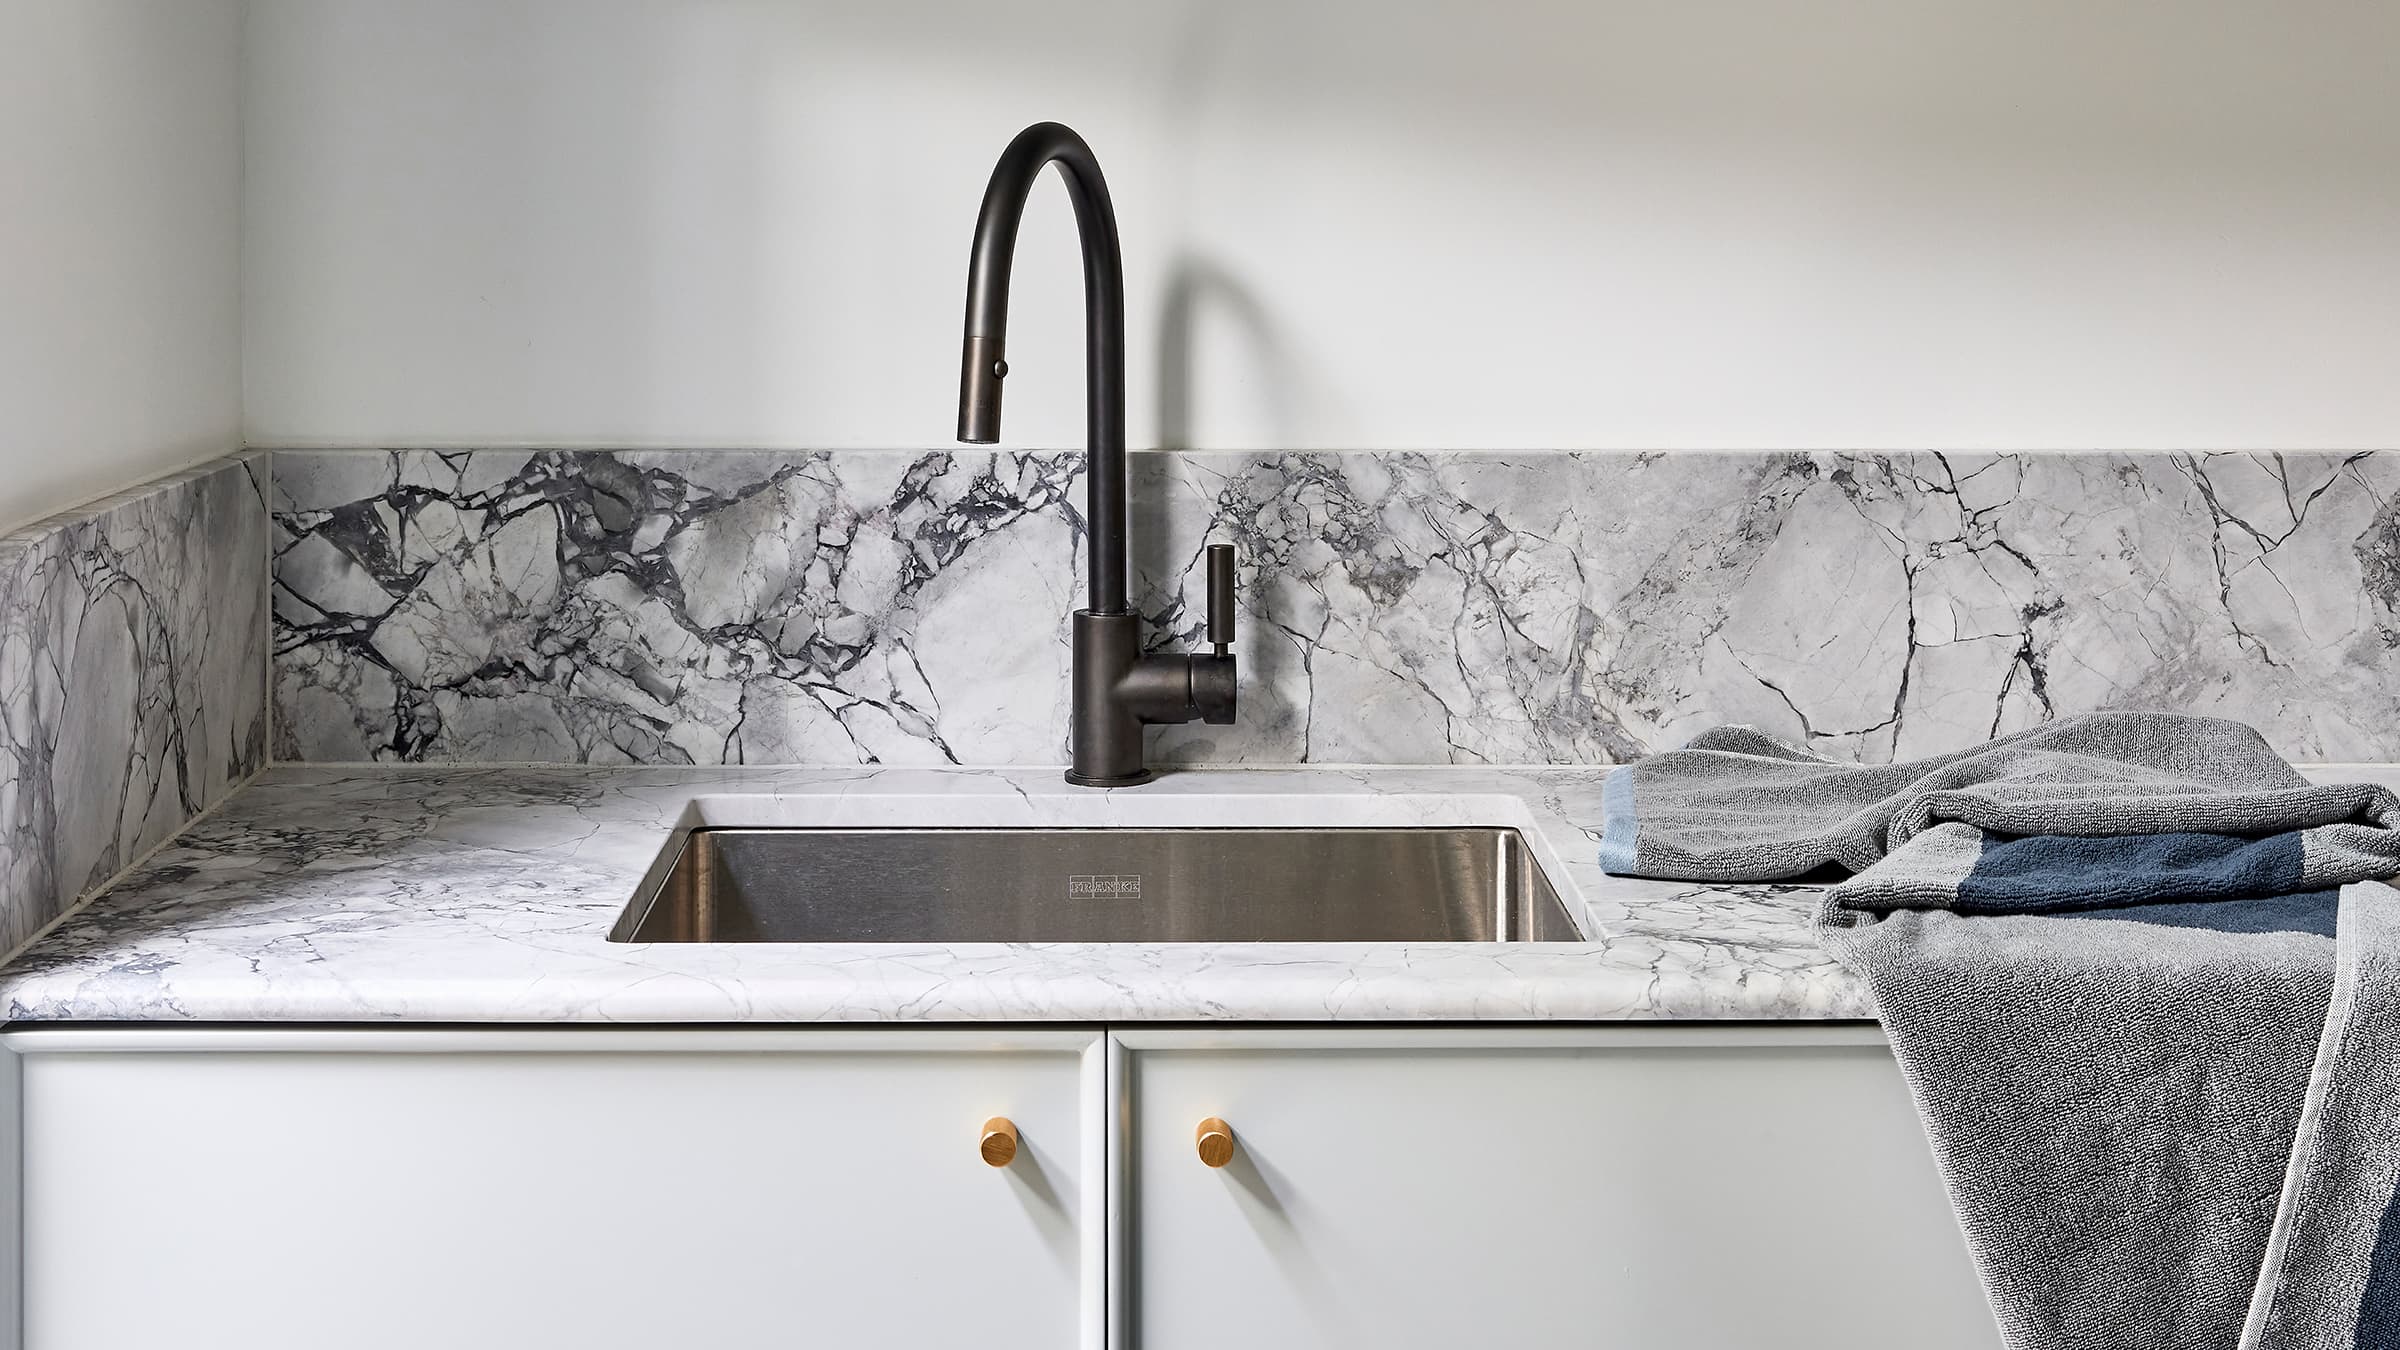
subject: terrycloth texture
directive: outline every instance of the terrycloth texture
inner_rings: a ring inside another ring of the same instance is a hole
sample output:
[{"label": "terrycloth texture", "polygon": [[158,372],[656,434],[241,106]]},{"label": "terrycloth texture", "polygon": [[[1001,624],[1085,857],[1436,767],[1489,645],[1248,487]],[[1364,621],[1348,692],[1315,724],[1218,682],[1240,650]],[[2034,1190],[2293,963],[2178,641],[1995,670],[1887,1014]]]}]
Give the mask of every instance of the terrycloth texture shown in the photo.
[{"label": "terrycloth texture", "polygon": [[2016,1350],[2230,1350],[2237,1346],[2267,1247],[2330,994],[2334,940],[2306,932],[2237,933],[2144,923],[2138,917],[1962,916],[1940,911],[1904,911],[1858,929],[1826,929],[1827,946],[1868,980],[2007,1345]]},{"label": "terrycloth texture", "polygon": [[2342,894],[2334,986],[2270,1249],[2250,1313],[2242,1350],[2387,1350],[2400,1345],[2400,894],[2382,885],[2346,887]]},{"label": "terrycloth texture", "polygon": [[2104,713],[2064,719],[1942,757],[1872,767],[1829,761],[1739,725],[1706,732],[1682,749],[1654,755],[1611,773],[1604,787],[1603,867],[1621,874],[1688,880],[1759,881],[1791,879],[1828,863],[1859,873],[1934,824],[1949,821],[2008,835],[2114,836],[2178,832],[2261,833],[2356,821],[2390,805],[2389,793],[2367,784],[2312,785],[2285,764],[2253,730],[2234,722],[2166,714]]},{"label": "terrycloth texture", "polygon": [[2247,728],[2208,719],[2127,712],[2070,719],[1941,759],[1871,768],[1829,762],[1734,727],[1612,773],[1604,799],[1603,865],[1614,871],[1695,879],[1788,880],[1834,865],[1857,873],[1828,892],[1819,936],[1871,986],[2007,1342],[2014,1349],[2211,1350],[2400,1346],[2400,1215],[2390,1208],[2400,1153],[2400,895],[2367,879],[2400,875],[2400,803],[2371,785],[2310,786]]},{"label": "terrycloth texture", "polygon": [[1839,900],[1846,909],[1869,912],[1937,908],[1963,914],[2043,914],[2175,902],[2190,903],[2326,892],[2348,883],[2400,875],[2400,829],[2349,823],[2254,836],[2188,832],[2100,837],[2050,835],[1998,837],[1964,824],[1944,823],[1924,832],[1839,888]]}]

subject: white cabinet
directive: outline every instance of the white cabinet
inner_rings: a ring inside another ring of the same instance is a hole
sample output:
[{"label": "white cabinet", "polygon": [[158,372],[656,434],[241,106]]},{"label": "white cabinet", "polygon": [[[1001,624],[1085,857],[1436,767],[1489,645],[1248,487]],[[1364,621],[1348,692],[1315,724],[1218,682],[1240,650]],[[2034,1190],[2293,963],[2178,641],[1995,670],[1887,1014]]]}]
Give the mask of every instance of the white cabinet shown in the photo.
[{"label": "white cabinet", "polygon": [[[355,1031],[11,1031],[22,1079],[24,1344],[34,1350],[124,1350],[140,1346],[422,1350],[426,1347],[978,1347],[1043,1350],[1099,1343],[1101,1057],[1098,1033],[993,1031]],[[1023,1147],[1005,1169],[981,1161],[980,1126],[991,1115],[1013,1119]]]},{"label": "white cabinet", "polygon": [[[1998,1344],[1893,1061],[1873,1028],[1623,1026],[1164,1030],[25,1029],[1,1035],[0,1126],[21,1129],[22,1323],[26,1350],[192,1347],[939,1347],[1147,1350],[1636,1347],[1640,1350],[1992,1348]],[[978,1131],[991,1115],[1014,1120],[1022,1148],[1010,1167],[985,1165]],[[1230,1124],[1231,1163],[1205,1166],[1193,1131],[1208,1116]]]},{"label": "white cabinet", "polygon": [[[1115,1086],[1130,1128],[1117,1159],[1127,1201],[1115,1258],[1120,1344],[1145,1350],[1463,1347],[1789,1347],[1806,1350],[1998,1346],[1998,1340],[1900,1079],[1881,1038],[1863,1029],[1626,1027],[1585,1029],[1125,1031]],[[1233,1128],[1235,1157],[1219,1170],[1202,1164],[1194,1144],[1197,1122],[1215,1116]]]}]

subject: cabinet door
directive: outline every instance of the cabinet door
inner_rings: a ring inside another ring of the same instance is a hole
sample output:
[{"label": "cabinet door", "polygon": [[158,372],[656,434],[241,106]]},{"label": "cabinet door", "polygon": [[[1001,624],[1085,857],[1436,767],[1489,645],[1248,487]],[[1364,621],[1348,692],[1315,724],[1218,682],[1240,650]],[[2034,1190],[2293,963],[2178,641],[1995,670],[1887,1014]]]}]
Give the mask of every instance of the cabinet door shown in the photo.
[{"label": "cabinet door", "polygon": [[[1100,1338],[1102,1049],[1096,1033],[903,1031],[191,1031],[12,1031],[22,1082],[25,1345],[31,1350],[121,1350],[137,1346],[280,1348],[573,1347],[1096,1347]],[[982,1123],[996,1115],[1015,1121],[1021,1149],[1006,1168],[981,1159]]]},{"label": "cabinet door", "polygon": [[[1640,1350],[1750,1346],[1852,1350],[1997,1347],[1997,1337],[1895,1064],[1873,1029],[1608,1029],[1123,1032],[1113,1076],[1131,1126],[1113,1148],[1131,1210],[1126,1243],[1111,1255],[1119,1293],[1118,1344],[1144,1350],[1305,1347],[1634,1347]],[[1235,1135],[1232,1161],[1212,1169],[1197,1156],[1196,1125],[1220,1117]]]}]

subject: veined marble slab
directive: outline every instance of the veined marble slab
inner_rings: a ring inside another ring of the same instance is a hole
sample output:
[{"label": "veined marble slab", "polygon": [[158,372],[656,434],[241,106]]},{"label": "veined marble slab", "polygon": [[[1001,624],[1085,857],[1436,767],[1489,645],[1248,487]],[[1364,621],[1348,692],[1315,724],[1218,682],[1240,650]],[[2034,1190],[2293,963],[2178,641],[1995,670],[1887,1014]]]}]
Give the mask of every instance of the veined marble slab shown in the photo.
[{"label": "veined marble slab", "polygon": [[265,456],[253,454],[224,459],[85,506],[0,538],[0,954],[14,949],[83,896],[173,833],[263,763],[266,747],[268,528]]},{"label": "veined marble slab", "polygon": [[[1926,454],[1145,453],[1133,456],[1135,592],[1162,645],[1194,642],[1202,626],[1200,546],[1212,536],[1240,547],[1242,714],[1238,726],[1169,728],[1155,742],[1159,759],[1197,763],[1611,763],[1676,744],[1710,724],[1743,721],[1838,757],[1886,761],[1956,748],[2066,712],[2158,706],[2250,721],[2292,759],[2400,759],[2400,458],[2389,454]],[[275,456],[277,753],[297,761],[1000,764],[1063,760],[1069,612],[1082,602],[1081,454],[1010,452],[645,452],[283,451]]]},{"label": "veined marble slab", "polygon": [[[0,973],[0,1014],[8,1020],[620,1022],[1813,1019],[1869,1017],[1864,991],[1817,947],[1808,929],[1815,893],[1805,888],[1721,887],[1605,878],[1596,867],[1601,773],[1586,770],[1382,769],[1215,770],[1173,774],[1148,787],[1104,793],[1066,787],[1056,769],[794,768],[277,768],[270,769]],[[680,823],[703,819],[844,825],[1497,823],[1523,828],[1561,893],[1571,890],[1588,942],[1568,944],[617,944],[604,937]]]}]

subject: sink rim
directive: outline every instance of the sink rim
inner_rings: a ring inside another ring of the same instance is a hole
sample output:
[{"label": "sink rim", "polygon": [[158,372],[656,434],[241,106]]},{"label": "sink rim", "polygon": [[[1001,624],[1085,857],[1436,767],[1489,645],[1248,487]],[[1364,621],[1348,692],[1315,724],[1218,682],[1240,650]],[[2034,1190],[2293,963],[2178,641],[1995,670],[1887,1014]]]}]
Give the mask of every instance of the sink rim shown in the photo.
[{"label": "sink rim", "polygon": [[[1468,948],[1585,945],[1593,941],[1589,909],[1574,878],[1551,847],[1546,833],[1522,799],[1497,794],[1361,793],[1357,794],[1257,794],[1151,797],[1140,811],[1073,809],[1074,799],[883,795],[839,798],[799,798],[761,794],[711,794],[692,798],[606,932],[611,945],[676,947],[721,945],[863,949],[1026,945],[1109,948],[1217,946],[1278,948],[1392,946]],[[1540,943],[1507,939],[1260,939],[947,941],[939,939],[881,942],[828,939],[730,943],[637,941],[633,937],[668,892],[667,882],[697,832],[890,834],[1325,833],[1420,831],[1503,830],[1514,837],[1577,937]],[[890,819],[903,806],[968,820]],[[1381,819],[1292,820],[1295,806],[1314,814],[1367,815]],[[1102,806],[1123,806],[1123,800],[1101,799]]]}]

